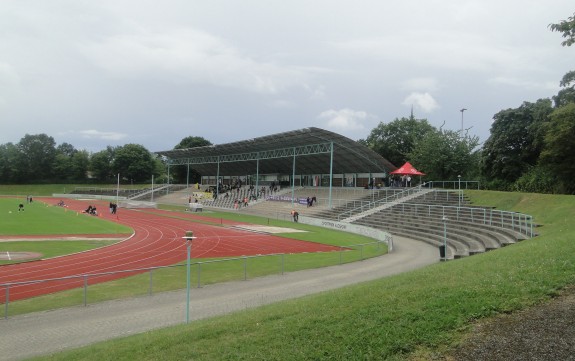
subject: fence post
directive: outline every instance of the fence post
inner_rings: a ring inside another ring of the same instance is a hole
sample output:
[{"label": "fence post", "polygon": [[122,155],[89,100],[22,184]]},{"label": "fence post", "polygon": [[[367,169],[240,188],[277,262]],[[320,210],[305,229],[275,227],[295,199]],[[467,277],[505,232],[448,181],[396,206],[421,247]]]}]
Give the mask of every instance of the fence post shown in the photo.
[{"label": "fence post", "polygon": [[247,256],[245,256],[244,259],[244,280],[247,280]]},{"label": "fence post", "polygon": [[341,266],[342,262],[342,258],[343,246],[340,246],[340,252],[339,256],[340,255],[339,263]]},{"label": "fence post", "polygon": [[197,288],[201,288],[201,262],[198,262],[198,281]]},{"label": "fence post", "polygon": [[150,296],[152,295],[153,283],[153,269],[150,269],[150,275],[149,288],[149,292],[148,292]]},{"label": "fence post", "polygon": [[8,319],[8,313],[9,295],[9,289],[10,285],[8,283],[6,286],[5,309],[5,319]]},{"label": "fence post", "polygon": [[84,277],[84,306],[87,306],[87,275],[82,276]]},{"label": "fence post", "polygon": [[360,250],[361,254],[361,258],[362,262],[364,258],[363,257],[363,252],[364,246],[363,244],[359,246],[362,248],[360,248],[361,252]]}]

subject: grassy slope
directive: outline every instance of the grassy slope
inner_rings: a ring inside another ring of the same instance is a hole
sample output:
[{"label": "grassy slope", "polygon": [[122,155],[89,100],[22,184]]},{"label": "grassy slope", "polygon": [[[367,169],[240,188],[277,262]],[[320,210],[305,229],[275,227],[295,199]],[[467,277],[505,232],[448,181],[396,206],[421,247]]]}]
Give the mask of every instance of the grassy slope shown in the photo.
[{"label": "grassy slope", "polygon": [[444,350],[457,340],[473,320],[519,309],[541,302],[553,296],[566,285],[575,283],[575,246],[572,241],[575,235],[575,226],[569,223],[575,214],[575,196],[565,196],[487,192],[474,191],[468,193],[477,204],[492,204],[501,209],[511,209],[534,215],[536,222],[544,226],[537,229],[540,236],[500,250],[451,262],[437,264],[421,270],[295,300],[275,304],[235,314],[116,340],[57,355],[49,359],[126,360],[188,359],[223,360],[259,359],[265,360],[338,359],[403,359],[418,354],[428,355],[433,352]]}]

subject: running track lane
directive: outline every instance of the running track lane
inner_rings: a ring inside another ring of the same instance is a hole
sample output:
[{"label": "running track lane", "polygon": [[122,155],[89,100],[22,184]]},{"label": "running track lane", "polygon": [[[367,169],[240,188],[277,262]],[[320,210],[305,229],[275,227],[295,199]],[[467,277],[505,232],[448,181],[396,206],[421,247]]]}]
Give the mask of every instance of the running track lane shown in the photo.
[{"label": "running track lane", "polygon": [[[87,201],[65,200],[69,210],[80,212],[87,208],[88,204],[96,205],[102,218],[126,225],[134,229],[134,234],[122,242],[85,252],[59,257],[24,263],[0,266],[0,284],[19,282],[25,282],[83,275],[172,265],[186,260],[187,254],[186,241],[182,238],[187,230],[194,230],[194,238],[191,256],[197,258],[228,257],[271,254],[339,251],[339,247],[289,239],[281,237],[198,223],[191,223],[190,219],[207,219],[199,215],[186,214],[154,210],[154,214],[131,209],[119,209],[115,216],[109,213],[108,203],[100,201]],[[9,293],[10,302],[84,286],[84,280],[81,276],[68,279],[49,281],[31,284],[10,286]],[[93,277],[89,277],[89,284],[92,285],[145,272],[145,270]],[[6,295],[6,287],[0,287],[0,303],[5,303]],[[39,199],[34,202],[40,201],[53,205],[57,203],[56,199]],[[226,222],[226,225],[240,224],[237,222]]]}]

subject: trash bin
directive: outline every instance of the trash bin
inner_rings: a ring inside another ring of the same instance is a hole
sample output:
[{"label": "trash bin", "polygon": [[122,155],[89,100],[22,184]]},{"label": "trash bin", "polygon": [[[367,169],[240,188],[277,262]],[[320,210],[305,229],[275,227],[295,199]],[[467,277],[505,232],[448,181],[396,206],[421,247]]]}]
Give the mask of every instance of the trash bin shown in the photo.
[{"label": "trash bin", "polygon": [[440,257],[441,259],[445,259],[446,257],[446,249],[445,245],[440,245],[439,248]]}]

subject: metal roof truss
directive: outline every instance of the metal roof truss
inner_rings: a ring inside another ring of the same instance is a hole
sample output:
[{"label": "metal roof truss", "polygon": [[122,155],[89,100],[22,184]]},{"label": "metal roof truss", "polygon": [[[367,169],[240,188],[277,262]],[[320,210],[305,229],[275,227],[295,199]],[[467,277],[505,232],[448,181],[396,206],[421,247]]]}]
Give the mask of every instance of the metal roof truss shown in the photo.
[{"label": "metal roof truss", "polygon": [[219,163],[223,163],[243,161],[249,161],[269,159],[283,158],[304,155],[310,155],[331,153],[333,149],[333,142],[325,143],[307,145],[285,148],[270,150],[264,150],[256,152],[243,153],[213,156],[204,156],[187,158],[169,159],[168,162],[171,165],[175,165]]}]

